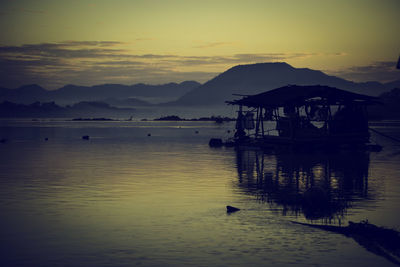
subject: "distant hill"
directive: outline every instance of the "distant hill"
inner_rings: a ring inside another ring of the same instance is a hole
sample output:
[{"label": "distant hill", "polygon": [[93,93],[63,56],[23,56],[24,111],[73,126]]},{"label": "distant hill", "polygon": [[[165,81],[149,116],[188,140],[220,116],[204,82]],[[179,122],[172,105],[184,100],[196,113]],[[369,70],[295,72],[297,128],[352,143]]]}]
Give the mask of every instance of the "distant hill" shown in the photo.
[{"label": "distant hill", "polygon": [[147,107],[152,106],[154,105],[146,101],[135,98],[115,99],[117,98],[107,98],[102,100],[99,102],[103,102],[115,107]]},{"label": "distant hill", "polygon": [[56,90],[50,91],[43,88],[36,84],[23,86],[19,88],[15,89],[0,88],[0,102],[7,101],[23,104],[30,104],[34,102],[49,102],[53,101],[59,104],[70,104],[82,101],[99,101],[111,98],[115,99],[142,98],[149,98],[153,97],[169,99],[173,98],[177,98],[181,96],[200,85],[200,84],[194,81],[186,81],[179,84],[175,83],[171,83],[160,85],[137,84],[133,85],[109,84],[90,86],[67,85]]},{"label": "distant hill", "polygon": [[223,105],[224,101],[239,98],[231,94],[252,95],[280,87],[290,84],[303,85],[326,85],[358,93],[376,96],[393,88],[396,84],[400,83],[400,81],[384,84],[377,82],[356,83],[340,78],[334,76],[330,76],[320,71],[304,68],[295,68],[286,63],[260,63],[248,65],[238,65],[224,72],[216,77],[194,89],[183,96],[176,101],[168,103],[167,105],[187,106],[200,105]]}]

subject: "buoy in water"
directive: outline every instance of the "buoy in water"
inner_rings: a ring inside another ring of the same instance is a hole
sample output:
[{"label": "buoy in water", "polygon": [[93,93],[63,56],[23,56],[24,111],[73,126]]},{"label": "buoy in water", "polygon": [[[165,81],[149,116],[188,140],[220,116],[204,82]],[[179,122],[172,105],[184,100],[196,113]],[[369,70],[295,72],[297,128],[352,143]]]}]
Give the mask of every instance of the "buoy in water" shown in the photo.
[{"label": "buoy in water", "polygon": [[227,213],[230,213],[235,212],[240,210],[241,209],[231,206],[227,205],[229,206],[226,206],[227,210]]},{"label": "buoy in water", "polygon": [[211,140],[210,138],[209,145],[211,147],[221,147],[223,144],[222,139],[216,138],[212,138]]},{"label": "buoy in water", "polygon": [[84,135],[83,137],[82,135],[82,139],[85,140],[89,140],[89,136],[88,135]]}]

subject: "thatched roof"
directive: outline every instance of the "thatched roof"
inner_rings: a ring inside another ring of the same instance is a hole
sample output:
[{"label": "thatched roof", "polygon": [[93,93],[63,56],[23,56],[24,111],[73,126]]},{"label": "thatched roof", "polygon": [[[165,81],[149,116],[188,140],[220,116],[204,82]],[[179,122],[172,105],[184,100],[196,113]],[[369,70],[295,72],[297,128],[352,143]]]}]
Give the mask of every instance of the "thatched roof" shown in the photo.
[{"label": "thatched roof", "polygon": [[332,87],[319,85],[307,86],[289,85],[255,95],[243,97],[242,99],[230,101],[227,101],[228,104],[238,105],[242,105],[250,107],[281,107],[291,105],[299,106],[303,105],[307,102],[312,101],[334,105],[332,104],[363,104],[365,105],[377,103],[379,98],[350,92]]}]

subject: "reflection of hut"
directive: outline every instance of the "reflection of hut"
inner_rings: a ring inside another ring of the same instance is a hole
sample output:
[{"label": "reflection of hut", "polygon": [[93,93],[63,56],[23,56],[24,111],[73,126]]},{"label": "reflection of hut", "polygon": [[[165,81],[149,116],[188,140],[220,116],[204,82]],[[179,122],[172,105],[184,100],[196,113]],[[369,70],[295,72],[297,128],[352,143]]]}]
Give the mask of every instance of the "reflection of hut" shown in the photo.
[{"label": "reflection of hut", "polygon": [[[292,85],[279,88],[256,95],[246,96],[241,99],[227,102],[228,104],[239,105],[238,119],[236,125],[237,131],[233,142],[243,144],[254,144],[259,146],[283,144],[287,145],[314,146],[361,145],[369,142],[368,124],[366,106],[377,102],[377,98],[369,96],[353,93],[335,88],[317,85],[313,86],[302,86]],[[272,122],[273,128],[267,130],[265,124],[268,121]],[[255,126],[248,121],[253,119],[251,113],[255,114]],[[245,135],[245,129],[249,131]],[[248,110],[244,111],[245,106]]]},{"label": "reflection of hut", "polygon": [[287,153],[267,154],[261,151],[243,150],[237,150],[237,164],[239,180],[238,186],[250,194],[255,196],[260,200],[269,203],[285,214],[297,215],[302,214],[308,219],[342,219],[347,209],[355,201],[360,201],[364,199],[371,199],[368,186],[368,176],[369,156],[368,152],[360,151],[355,151],[343,153]]}]

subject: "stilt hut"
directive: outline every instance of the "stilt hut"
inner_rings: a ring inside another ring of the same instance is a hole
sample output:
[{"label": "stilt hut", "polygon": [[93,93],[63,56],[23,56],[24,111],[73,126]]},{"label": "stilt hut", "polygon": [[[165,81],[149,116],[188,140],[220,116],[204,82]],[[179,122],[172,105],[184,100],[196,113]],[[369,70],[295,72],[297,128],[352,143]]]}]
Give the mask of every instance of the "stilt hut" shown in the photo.
[{"label": "stilt hut", "polygon": [[237,100],[227,101],[228,104],[239,106],[235,137],[230,140],[231,144],[239,144],[263,146],[288,145],[307,147],[333,147],[346,145],[355,146],[366,145],[369,141],[367,110],[366,106],[380,102],[378,98],[350,92],[332,87],[319,85],[307,86],[289,85],[262,93],[243,97]]}]

